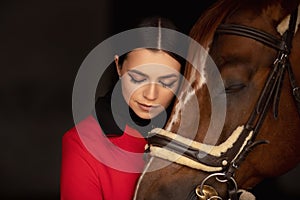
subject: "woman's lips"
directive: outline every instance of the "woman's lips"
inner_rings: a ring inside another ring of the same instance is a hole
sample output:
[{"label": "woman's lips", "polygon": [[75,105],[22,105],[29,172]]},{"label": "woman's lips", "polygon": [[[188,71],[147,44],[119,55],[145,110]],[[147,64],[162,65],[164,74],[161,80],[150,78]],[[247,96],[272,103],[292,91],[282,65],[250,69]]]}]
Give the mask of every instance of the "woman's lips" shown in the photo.
[{"label": "woman's lips", "polygon": [[144,104],[137,102],[138,106],[143,110],[149,112],[149,111],[158,107],[157,105],[152,105]]}]

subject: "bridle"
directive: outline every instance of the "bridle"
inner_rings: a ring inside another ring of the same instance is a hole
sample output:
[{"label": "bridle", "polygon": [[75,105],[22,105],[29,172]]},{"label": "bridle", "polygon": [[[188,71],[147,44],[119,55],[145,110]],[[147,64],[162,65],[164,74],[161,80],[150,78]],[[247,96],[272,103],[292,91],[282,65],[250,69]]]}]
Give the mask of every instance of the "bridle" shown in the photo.
[{"label": "bridle", "polygon": [[[253,149],[255,147],[260,144],[269,143],[265,140],[256,141],[256,137],[265,119],[269,109],[272,106],[274,117],[277,118],[278,114],[278,108],[283,81],[286,72],[288,73],[293,95],[299,116],[300,116],[300,89],[297,85],[289,59],[289,55],[292,47],[292,40],[294,35],[298,13],[298,8],[290,15],[289,27],[283,35],[281,39],[279,39],[270,34],[257,29],[246,26],[234,24],[220,24],[216,31],[217,34],[228,34],[251,38],[264,44],[278,51],[278,55],[273,64],[273,67],[269,74],[259,98],[247,122],[243,127],[232,147],[228,149],[219,156],[211,155],[199,148],[192,147],[180,141],[165,135],[159,134],[154,131],[149,134],[148,142],[149,146],[148,151],[151,152],[151,148],[166,148],[171,151],[181,155],[204,166],[209,166],[205,168],[207,172],[213,172],[202,181],[200,185],[195,188],[194,196],[190,199],[222,199],[213,187],[204,184],[213,177],[221,183],[227,183],[228,196],[230,200],[239,200],[238,186],[234,178],[235,172]],[[162,155],[157,157],[165,158]]]}]

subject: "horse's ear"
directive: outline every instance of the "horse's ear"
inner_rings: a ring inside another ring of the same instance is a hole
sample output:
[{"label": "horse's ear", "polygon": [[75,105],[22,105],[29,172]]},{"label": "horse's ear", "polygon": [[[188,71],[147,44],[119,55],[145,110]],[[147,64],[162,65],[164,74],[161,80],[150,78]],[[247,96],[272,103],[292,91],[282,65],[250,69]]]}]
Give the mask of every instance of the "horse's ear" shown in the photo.
[{"label": "horse's ear", "polygon": [[[282,36],[283,34],[286,30],[287,30],[289,26],[290,14],[287,14],[283,19],[277,22],[277,30]],[[297,23],[299,24],[296,24],[296,28],[295,32],[297,32],[297,29],[300,22],[299,20],[300,18],[300,4],[296,5],[298,6],[298,12]],[[292,12],[295,10],[290,11]],[[288,7],[287,9],[289,9]],[[296,9],[295,7],[294,9]]]}]

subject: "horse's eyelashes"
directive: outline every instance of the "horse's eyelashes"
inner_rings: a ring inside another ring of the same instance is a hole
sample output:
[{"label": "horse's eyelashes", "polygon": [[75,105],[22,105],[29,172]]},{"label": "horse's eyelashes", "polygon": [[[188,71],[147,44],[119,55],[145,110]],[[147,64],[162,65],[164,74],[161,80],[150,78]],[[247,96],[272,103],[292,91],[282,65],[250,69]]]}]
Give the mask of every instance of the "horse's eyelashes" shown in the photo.
[{"label": "horse's eyelashes", "polygon": [[245,86],[246,88],[246,85],[242,83],[238,84],[233,84],[225,87],[226,94],[227,93],[234,93],[238,92],[244,88]]}]

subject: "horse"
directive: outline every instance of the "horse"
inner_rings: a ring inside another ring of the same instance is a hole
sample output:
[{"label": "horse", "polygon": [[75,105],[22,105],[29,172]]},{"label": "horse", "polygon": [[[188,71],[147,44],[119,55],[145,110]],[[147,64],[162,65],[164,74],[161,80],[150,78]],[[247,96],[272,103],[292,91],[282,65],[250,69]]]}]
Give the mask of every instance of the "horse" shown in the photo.
[{"label": "horse", "polygon": [[[137,184],[134,200],[189,199],[256,199],[251,191],[255,186],[267,178],[280,176],[296,167],[300,160],[300,94],[299,90],[300,72],[300,46],[299,13],[297,13],[300,0],[268,0],[262,1],[218,0],[201,15],[190,31],[189,36],[202,45],[214,62],[219,73],[224,88],[220,89],[215,85],[210,89],[209,85],[214,83],[215,72],[211,72],[210,67],[207,63],[208,58],[204,59],[191,49],[189,53],[194,59],[195,63],[202,62],[201,69],[194,67],[194,63],[187,62],[184,75],[190,86],[183,86],[179,93],[171,115],[163,129],[154,128],[149,134],[147,150],[149,157],[144,170]],[[219,116],[218,110],[223,108],[219,105],[212,107],[213,102],[220,99],[225,102],[225,117]],[[190,103],[191,95],[196,98],[198,104]],[[200,117],[196,117],[194,110],[198,110]],[[213,115],[213,109],[217,109],[217,114]]]}]

